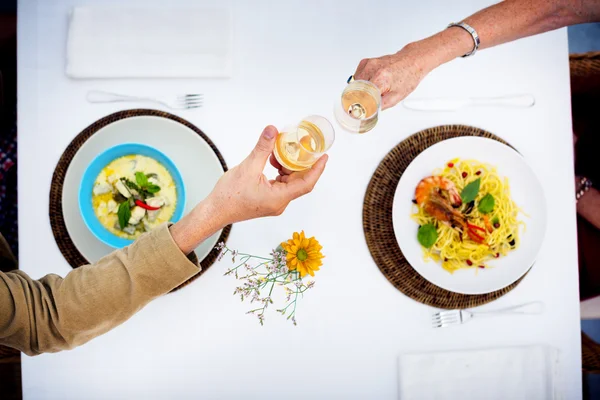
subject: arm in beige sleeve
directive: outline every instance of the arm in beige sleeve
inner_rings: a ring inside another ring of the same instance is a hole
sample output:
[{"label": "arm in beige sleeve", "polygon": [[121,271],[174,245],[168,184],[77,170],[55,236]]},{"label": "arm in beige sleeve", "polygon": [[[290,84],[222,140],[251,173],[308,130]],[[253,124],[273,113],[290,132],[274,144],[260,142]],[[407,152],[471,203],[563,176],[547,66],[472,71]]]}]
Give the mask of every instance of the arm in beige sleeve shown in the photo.
[{"label": "arm in beige sleeve", "polygon": [[324,170],[328,156],[322,156],[310,169],[300,172],[287,173],[279,166],[280,176],[270,181],[263,173],[267,161],[272,154],[278,133],[276,127],[268,126],[264,130],[256,146],[245,160],[222,176],[209,196],[178,222],[170,227],[166,225],[144,235],[128,248],[113,253],[95,264],[75,269],[63,279],[55,275],[49,275],[37,281],[20,272],[0,274],[0,344],[16,348],[30,355],[69,349],[82,344],[124,322],[153,299],[168,292],[198,272],[199,268],[184,257],[210,236],[229,224],[255,218],[280,215],[291,201],[311,191]]},{"label": "arm in beige sleeve", "polygon": [[215,214],[206,203],[201,203],[189,214],[176,224],[170,227],[165,224],[140,238],[131,246],[114,252],[94,264],[75,269],[63,278],[52,274],[35,281],[21,271],[0,274],[0,344],[15,348],[31,355],[74,348],[120,325],[152,300],[170,291],[200,271],[199,267],[186,257],[197,245],[222,227],[215,219]]}]

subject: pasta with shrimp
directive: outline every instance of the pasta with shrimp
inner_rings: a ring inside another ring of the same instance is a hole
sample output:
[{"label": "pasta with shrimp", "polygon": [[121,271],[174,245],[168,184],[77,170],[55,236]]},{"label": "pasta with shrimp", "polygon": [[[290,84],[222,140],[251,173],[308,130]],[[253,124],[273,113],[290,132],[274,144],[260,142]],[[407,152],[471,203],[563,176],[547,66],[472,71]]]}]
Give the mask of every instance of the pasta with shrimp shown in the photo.
[{"label": "pasta with shrimp", "polygon": [[509,180],[500,176],[493,166],[474,160],[464,160],[454,159],[447,163],[445,167],[434,171],[432,176],[422,180],[416,187],[412,218],[419,226],[417,237],[422,246],[425,259],[440,262],[443,268],[450,272],[465,268],[490,268],[489,261],[506,255],[519,246],[520,232],[525,226],[519,219],[520,210],[511,198]]}]

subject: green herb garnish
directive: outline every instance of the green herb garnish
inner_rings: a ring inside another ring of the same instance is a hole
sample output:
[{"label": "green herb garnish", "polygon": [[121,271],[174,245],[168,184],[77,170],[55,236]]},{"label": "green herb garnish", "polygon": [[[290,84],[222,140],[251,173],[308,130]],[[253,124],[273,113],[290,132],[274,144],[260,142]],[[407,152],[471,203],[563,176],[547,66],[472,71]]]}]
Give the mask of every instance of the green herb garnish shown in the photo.
[{"label": "green herb garnish", "polygon": [[141,191],[140,187],[138,186],[133,182],[126,178],[121,178],[121,179],[125,184],[126,186],[139,192]]},{"label": "green herb garnish", "polygon": [[427,224],[419,227],[417,237],[419,242],[423,247],[428,248],[432,247],[435,243],[437,241],[438,235],[436,227],[432,224]]},{"label": "green herb garnish", "polygon": [[125,201],[119,205],[118,212],[119,227],[120,225],[121,229],[124,229],[128,224],[128,222],[131,217],[131,208],[130,203],[129,201]]},{"label": "green herb garnish", "polygon": [[155,185],[149,185],[146,189],[147,192],[153,194],[154,194],[161,190],[161,188],[159,186]]},{"label": "green herb garnish", "polygon": [[474,200],[479,192],[481,181],[480,177],[474,181],[466,185],[463,189],[461,193],[461,198],[463,202],[464,203],[468,203]]},{"label": "green herb garnish", "polygon": [[500,221],[499,220],[498,216],[495,216],[492,220],[492,224],[499,224]]},{"label": "green herb garnish", "polygon": [[148,186],[148,178],[144,173],[140,172],[136,172],[135,175],[137,184],[141,187],[143,188],[147,186]]},{"label": "green herb garnish", "polygon": [[153,184],[148,181],[148,175],[151,174],[146,175],[140,172],[136,172],[135,177],[136,175],[136,181],[139,186],[141,190],[139,190],[140,194],[145,195],[144,197],[152,197],[144,194],[154,194],[160,191],[162,189],[158,186]]},{"label": "green herb garnish", "polygon": [[493,209],[495,205],[495,201],[494,197],[490,194],[488,193],[479,201],[478,205],[478,209],[482,214],[486,214],[490,213]]}]

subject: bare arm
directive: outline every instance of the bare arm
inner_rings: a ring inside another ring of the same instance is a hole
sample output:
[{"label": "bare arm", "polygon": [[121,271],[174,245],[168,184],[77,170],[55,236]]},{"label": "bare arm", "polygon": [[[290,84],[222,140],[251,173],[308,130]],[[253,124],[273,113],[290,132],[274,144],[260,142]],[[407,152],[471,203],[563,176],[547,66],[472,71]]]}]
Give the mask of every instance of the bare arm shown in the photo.
[{"label": "bare arm", "polygon": [[467,18],[465,22],[477,29],[482,41],[482,48],[486,48],[525,37],[561,28],[566,26],[595,21],[600,18],[600,2],[596,1],[572,0],[508,0],[482,10]]},{"label": "bare arm", "polygon": [[[577,204],[577,213],[598,229],[600,229],[600,191],[594,188],[590,188],[588,192],[581,197]],[[580,178],[576,177],[576,183],[579,182]]]},{"label": "bare arm", "polygon": [[[452,27],[427,38],[407,45],[395,54],[372,59],[365,59],[360,62],[354,75],[356,79],[370,80],[379,87],[383,94],[382,109],[394,106],[408,95],[430,71],[445,63],[470,52],[473,48],[473,41],[469,33],[458,27]],[[521,38],[549,31],[570,25],[600,20],[600,1],[568,0],[506,0],[480,11],[463,20],[476,30],[481,39],[480,50]]]}]

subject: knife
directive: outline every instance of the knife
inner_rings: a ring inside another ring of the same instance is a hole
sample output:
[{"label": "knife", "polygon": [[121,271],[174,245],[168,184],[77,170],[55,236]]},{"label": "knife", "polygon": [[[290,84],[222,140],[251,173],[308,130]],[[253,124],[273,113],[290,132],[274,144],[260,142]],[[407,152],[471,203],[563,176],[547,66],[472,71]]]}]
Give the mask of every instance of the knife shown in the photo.
[{"label": "knife", "polygon": [[428,98],[412,98],[404,100],[403,104],[405,108],[418,111],[455,111],[461,108],[469,106],[494,106],[516,108],[525,108],[532,107],[535,103],[535,99],[533,95],[529,94],[518,94],[495,97],[450,97]]}]

